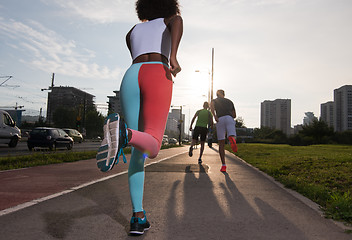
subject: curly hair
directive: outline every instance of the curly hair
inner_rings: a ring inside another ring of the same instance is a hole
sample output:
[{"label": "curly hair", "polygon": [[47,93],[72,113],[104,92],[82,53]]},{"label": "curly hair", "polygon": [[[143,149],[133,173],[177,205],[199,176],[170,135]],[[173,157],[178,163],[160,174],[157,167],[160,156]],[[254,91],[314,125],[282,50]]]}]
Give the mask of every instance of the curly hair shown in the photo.
[{"label": "curly hair", "polygon": [[138,17],[141,21],[148,20],[152,20],[158,18],[167,18],[180,13],[179,5],[178,0],[137,0],[136,3],[136,10]]}]

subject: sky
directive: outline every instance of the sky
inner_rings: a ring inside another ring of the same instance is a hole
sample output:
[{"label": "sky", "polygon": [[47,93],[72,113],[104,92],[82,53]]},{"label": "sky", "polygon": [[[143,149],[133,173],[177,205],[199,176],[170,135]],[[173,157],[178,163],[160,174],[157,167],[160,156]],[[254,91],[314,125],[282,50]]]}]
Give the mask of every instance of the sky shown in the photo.
[{"label": "sky", "polygon": [[[320,117],[320,104],[333,100],[333,90],[342,86],[352,84],[352,0],[180,0],[181,12],[184,22],[184,33],[179,47],[178,58],[182,70],[174,80],[172,108],[183,107],[187,122],[208,98],[208,89],[212,64],[212,48],[214,48],[214,97],[216,89],[224,89],[226,97],[234,102],[237,113],[247,127],[260,127],[260,103],[266,100],[291,99],[291,125],[302,124],[306,112],[311,112]],[[40,108],[46,115],[47,101],[47,89],[51,84],[52,73],[55,73],[55,86],[72,86],[94,95],[99,111],[106,115],[107,96],[114,96],[113,90],[118,90],[124,73],[131,64],[131,59],[125,43],[125,35],[138,21],[134,8],[135,1],[119,0],[0,0],[0,108],[7,106],[24,106],[25,111],[24,115],[39,115]],[[6,76],[13,76],[4,83]]]}]

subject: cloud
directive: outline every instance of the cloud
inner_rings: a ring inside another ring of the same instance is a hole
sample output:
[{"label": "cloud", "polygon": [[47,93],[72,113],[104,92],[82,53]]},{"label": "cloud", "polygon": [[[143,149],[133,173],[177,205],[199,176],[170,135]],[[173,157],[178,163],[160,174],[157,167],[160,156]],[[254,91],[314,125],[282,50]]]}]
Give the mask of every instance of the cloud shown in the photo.
[{"label": "cloud", "polygon": [[71,40],[66,39],[57,33],[45,27],[41,24],[35,21],[29,21],[28,23],[24,23],[13,20],[5,20],[4,18],[0,18],[0,27],[1,33],[7,36],[11,42],[7,43],[7,46],[13,47],[11,48],[27,53],[27,57],[19,60],[23,63],[27,64],[34,68],[47,72],[47,71],[59,73],[69,76],[88,78],[92,78],[107,79],[116,78],[122,71],[118,68],[112,70],[105,66],[100,66],[94,62],[95,54],[93,51],[77,46],[76,42]]},{"label": "cloud", "polygon": [[118,0],[110,1],[112,0],[42,0],[45,4],[50,5],[55,4],[72,14],[76,15],[81,18],[89,20],[93,22],[102,24],[106,23],[121,22],[133,22],[136,20],[134,6],[134,1]]}]

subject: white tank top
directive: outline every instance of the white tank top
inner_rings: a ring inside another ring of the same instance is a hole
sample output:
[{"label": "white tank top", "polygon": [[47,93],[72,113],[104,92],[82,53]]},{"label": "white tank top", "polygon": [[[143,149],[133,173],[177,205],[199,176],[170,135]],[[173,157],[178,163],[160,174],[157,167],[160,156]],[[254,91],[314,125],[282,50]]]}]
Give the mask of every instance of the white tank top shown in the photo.
[{"label": "white tank top", "polygon": [[170,32],[164,22],[164,18],[158,18],[153,20],[137,24],[133,29],[130,36],[131,52],[133,60],[139,56],[143,54],[152,53],[158,53],[164,56],[169,59],[171,48],[171,36]]}]

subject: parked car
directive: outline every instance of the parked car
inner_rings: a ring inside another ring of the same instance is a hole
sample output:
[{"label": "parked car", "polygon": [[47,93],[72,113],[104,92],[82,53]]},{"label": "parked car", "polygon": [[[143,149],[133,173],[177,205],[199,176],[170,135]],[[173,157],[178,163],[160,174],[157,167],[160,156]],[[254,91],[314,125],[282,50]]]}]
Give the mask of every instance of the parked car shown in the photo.
[{"label": "parked car", "polygon": [[4,144],[8,144],[9,147],[16,147],[18,142],[21,138],[21,132],[19,128],[17,127],[15,122],[11,117],[8,112],[4,111],[5,110],[0,110],[0,143]]},{"label": "parked car", "polygon": [[37,127],[30,132],[29,135],[27,142],[28,149],[31,151],[33,148],[37,147],[41,147],[48,148],[51,150],[58,148],[67,148],[68,150],[72,149],[73,145],[73,140],[66,132],[61,129],[55,128],[41,127]]},{"label": "parked car", "polygon": [[177,144],[178,140],[177,142],[177,139],[173,138],[169,138],[168,142],[170,143],[168,144]]},{"label": "parked car", "polygon": [[63,129],[72,139],[73,137],[74,142],[77,142],[82,143],[83,139],[83,137],[81,133],[75,129]]},{"label": "parked car", "polygon": [[167,145],[168,143],[168,136],[167,135],[163,135],[162,144],[163,145]]}]

